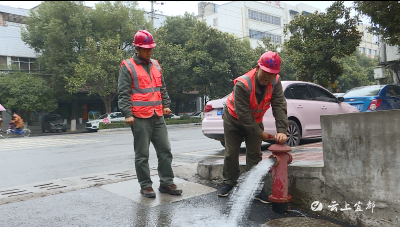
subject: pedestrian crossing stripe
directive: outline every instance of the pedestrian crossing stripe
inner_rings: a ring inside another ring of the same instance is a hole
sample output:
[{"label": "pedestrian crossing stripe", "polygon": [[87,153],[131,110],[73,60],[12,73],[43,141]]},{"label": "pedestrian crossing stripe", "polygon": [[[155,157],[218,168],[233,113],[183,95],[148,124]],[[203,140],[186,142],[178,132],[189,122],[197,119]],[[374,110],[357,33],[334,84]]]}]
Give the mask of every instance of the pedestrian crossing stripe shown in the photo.
[{"label": "pedestrian crossing stripe", "polygon": [[39,148],[56,146],[71,145],[89,143],[94,143],[109,142],[112,140],[92,140],[71,138],[71,139],[49,139],[27,138],[17,138],[15,139],[2,139],[0,143],[0,152],[5,151],[9,151],[27,149]]}]

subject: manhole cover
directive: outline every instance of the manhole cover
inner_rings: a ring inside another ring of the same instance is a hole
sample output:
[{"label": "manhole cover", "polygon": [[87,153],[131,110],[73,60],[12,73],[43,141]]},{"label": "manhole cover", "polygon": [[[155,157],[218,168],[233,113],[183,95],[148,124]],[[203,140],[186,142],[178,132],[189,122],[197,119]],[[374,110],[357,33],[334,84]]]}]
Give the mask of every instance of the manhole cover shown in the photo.
[{"label": "manhole cover", "polygon": [[279,227],[283,226],[300,227],[322,227],[320,226],[329,227],[341,227],[341,225],[335,224],[325,220],[303,217],[290,217],[286,218],[281,218],[272,220],[261,226],[264,227]]}]

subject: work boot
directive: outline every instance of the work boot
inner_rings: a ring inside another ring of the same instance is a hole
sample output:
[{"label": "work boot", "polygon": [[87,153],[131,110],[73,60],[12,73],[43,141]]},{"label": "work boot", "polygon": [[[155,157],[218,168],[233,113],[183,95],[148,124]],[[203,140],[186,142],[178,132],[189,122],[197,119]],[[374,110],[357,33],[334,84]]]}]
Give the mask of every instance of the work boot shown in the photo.
[{"label": "work boot", "polygon": [[219,187],[218,191],[217,195],[220,197],[225,197],[229,195],[229,194],[233,188],[233,186],[232,186],[225,184],[220,188]]},{"label": "work boot", "polygon": [[144,189],[139,190],[141,191],[139,192],[145,196],[145,197],[150,198],[155,198],[156,196],[156,195],[152,187],[148,187]]},{"label": "work boot", "polygon": [[261,191],[258,195],[256,195],[254,199],[257,200],[261,201],[262,203],[267,204],[272,203],[269,200],[269,195],[265,192],[262,190]]},{"label": "work boot", "polygon": [[171,195],[181,195],[182,191],[180,188],[179,190],[175,184],[173,184],[166,186],[161,186],[160,184],[159,191],[162,193],[167,193]]}]

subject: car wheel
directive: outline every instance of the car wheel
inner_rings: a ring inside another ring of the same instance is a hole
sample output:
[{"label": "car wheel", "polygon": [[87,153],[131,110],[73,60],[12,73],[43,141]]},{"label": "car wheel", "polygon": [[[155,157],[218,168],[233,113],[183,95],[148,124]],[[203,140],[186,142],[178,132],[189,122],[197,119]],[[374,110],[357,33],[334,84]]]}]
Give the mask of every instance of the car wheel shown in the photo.
[{"label": "car wheel", "polygon": [[56,130],[56,132],[59,132],[59,130]]},{"label": "car wheel", "polygon": [[42,133],[45,133],[45,130],[42,125]]},{"label": "car wheel", "polygon": [[221,141],[220,142],[223,147],[225,147],[225,141],[223,140]]},{"label": "car wheel", "polygon": [[96,132],[99,130],[97,129],[91,131]]},{"label": "car wheel", "polygon": [[62,129],[62,132],[66,132],[66,129]]},{"label": "car wheel", "polygon": [[289,120],[287,135],[288,138],[287,139],[286,144],[290,146],[291,147],[297,146],[300,144],[301,134],[300,128],[296,122],[292,120]]}]

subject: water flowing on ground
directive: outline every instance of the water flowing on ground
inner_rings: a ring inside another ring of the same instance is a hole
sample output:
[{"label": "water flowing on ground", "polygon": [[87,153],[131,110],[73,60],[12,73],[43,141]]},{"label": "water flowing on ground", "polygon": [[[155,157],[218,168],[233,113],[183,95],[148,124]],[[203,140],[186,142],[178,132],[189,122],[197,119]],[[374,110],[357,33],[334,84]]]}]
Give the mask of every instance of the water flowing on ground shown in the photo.
[{"label": "water flowing on ground", "polygon": [[261,190],[264,184],[263,178],[274,164],[274,160],[270,159],[264,159],[255,166],[249,171],[242,175],[241,179],[244,180],[236,186],[233,190],[230,196],[230,201],[231,209],[229,217],[230,226],[239,226],[239,222],[246,213],[255,195],[257,195]]}]

